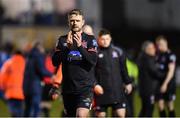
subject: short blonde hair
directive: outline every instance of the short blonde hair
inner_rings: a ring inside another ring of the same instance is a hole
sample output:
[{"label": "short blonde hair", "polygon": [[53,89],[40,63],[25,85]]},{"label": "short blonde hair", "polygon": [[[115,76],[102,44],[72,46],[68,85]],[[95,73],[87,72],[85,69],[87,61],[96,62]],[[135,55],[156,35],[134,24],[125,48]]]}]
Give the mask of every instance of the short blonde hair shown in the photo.
[{"label": "short blonde hair", "polygon": [[80,9],[75,9],[71,10],[68,14],[68,17],[72,15],[79,15],[84,16],[82,10]]},{"label": "short blonde hair", "polygon": [[155,41],[158,42],[161,40],[165,41],[166,43],[167,41],[167,40],[165,36],[161,35],[157,37]]}]

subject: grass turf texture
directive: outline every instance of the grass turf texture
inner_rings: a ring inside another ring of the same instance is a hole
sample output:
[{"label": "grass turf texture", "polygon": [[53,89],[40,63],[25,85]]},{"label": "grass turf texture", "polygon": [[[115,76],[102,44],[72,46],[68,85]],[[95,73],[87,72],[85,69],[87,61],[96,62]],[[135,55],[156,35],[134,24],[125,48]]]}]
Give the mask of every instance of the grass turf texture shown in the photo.
[{"label": "grass turf texture", "polygon": [[[63,107],[62,100],[63,99],[59,99],[57,100],[52,102],[52,108],[50,114],[51,117],[59,117],[61,115]],[[138,116],[141,106],[140,99],[138,94],[136,91],[134,98],[134,104],[135,116]],[[176,101],[175,102],[175,106],[176,116],[180,117],[180,85],[177,89],[176,95],[177,95]],[[5,103],[1,100],[0,101],[0,117],[9,117],[10,115],[8,111],[8,109]],[[156,106],[154,112],[153,116],[155,117],[159,116],[158,113],[157,107]],[[111,113],[110,108],[107,115],[110,116],[110,111]]]}]

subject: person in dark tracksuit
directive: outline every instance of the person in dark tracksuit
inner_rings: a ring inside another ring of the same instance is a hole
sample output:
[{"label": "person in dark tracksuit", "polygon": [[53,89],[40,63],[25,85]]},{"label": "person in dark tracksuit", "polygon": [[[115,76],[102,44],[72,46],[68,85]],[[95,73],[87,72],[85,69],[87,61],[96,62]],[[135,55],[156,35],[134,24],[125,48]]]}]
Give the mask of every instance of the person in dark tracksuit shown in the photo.
[{"label": "person in dark tracksuit", "polygon": [[153,43],[154,42],[149,41],[145,41],[142,46],[142,51],[139,56],[138,58],[139,74],[139,89],[142,105],[141,110],[139,116],[142,117],[152,117],[153,113],[154,106],[155,102],[155,92],[157,88],[158,78],[159,77],[164,77],[165,75],[159,71],[157,65],[156,66],[155,53],[155,47]]},{"label": "person in dark tracksuit", "polygon": [[[94,80],[93,76],[94,68],[96,64],[97,56],[97,44],[96,40],[93,35],[89,35],[81,31],[84,24],[84,17],[81,10],[77,9],[73,9],[68,15],[69,24],[71,32],[70,30],[68,34],[68,35],[61,36],[58,40],[55,51],[52,57],[52,61],[54,66],[58,67],[61,63],[62,65],[62,72],[63,76],[62,83],[62,92],[64,107],[64,111],[66,115],[66,116],[75,117],[75,116],[80,117],[88,117],[88,114],[90,109],[92,105],[93,92]],[[57,97],[53,97],[58,94],[58,85],[54,84],[52,90],[51,88],[50,94],[54,100]]]},{"label": "person in dark tracksuit", "polygon": [[109,31],[104,29],[99,32],[98,42],[99,46],[98,51],[98,59],[95,70],[96,82],[96,86],[98,86],[102,87],[103,93],[95,96],[96,106],[96,115],[99,117],[105,117],[106,115],[106,111],[108,107],[112,107],[113,108],[113,112],[115,112],[116,116],[121,117],[125,117],[126,107],[126,103],[124,85],[125,83],[126,93],[130,93],[132,89],[131,81],[132,83],[132,81],[128,76],[126,65],[126,57],[124,53],[116,47],[111,44],[111,35]]},{"label": "person in dark tracksuit", "polygon": [[42,92],[41,80],[45,77],[50,77],[54,76],[50,72],[46,70],[44,62],[45,60],[44,49],[40,43],[38,42],[37,42],[29,53],[27,57],[26,65],[25,70],[24,77],[23,88],[25,99],[25,107],[24,116],[27,117],[38,117],[40,110],[40,104],[41,100]]},{"label": "person in dark tracksuit", "polygon": [[163,36],[158,36],[156,40],[156,44],[158,49],[157,54],[157,62],[159,70],[165,74],[166,74],[166,76],[162,78],[159,78],[158,92],[156,95],[156,100],[158,101],[158,105],[160,117],[166,117],[167,115],[165,110],[165,106],[167,105],[169,118],[170,117],[175,117],[174,102],[176,98],[176,84],[174,75],[176,66],[176,56],[168,47],[168,43],[165,37]]}]

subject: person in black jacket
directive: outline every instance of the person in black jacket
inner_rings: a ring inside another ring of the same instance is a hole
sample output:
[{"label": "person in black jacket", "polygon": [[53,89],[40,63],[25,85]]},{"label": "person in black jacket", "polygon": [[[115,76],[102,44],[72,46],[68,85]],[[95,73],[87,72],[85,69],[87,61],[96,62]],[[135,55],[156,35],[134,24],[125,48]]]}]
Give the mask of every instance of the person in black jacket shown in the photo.
[{"label": "person in black jacket", "polygon": [[149,41],[145,41],[142,46],[142,51],[139,57],[138,57],[139,75],[139,89],[142,105],[142,107],[139,116],[142,117],[152,117],[155,100],[155,92],[157,88],[158,77],[162,77],[165,76],[164,74],[159,71],[157,65],[156,66],[155,53],[155,47],[153,43],[154,42]]},{"label": "person in black jacket", "polygon": [[[82,28],[84,24],[84,17],[81,10],[77,9],[73,9],[68,15],[68,19],[70,28],[68,35],[61,36],[58,40],[55,51],[52,57],[52,61],[54,66],[58,67],[61,63],[62,65],[62,72],[63,76],[62,85],[62,93],[64,105],[64,111],[66,115],[67,116],[76,117],[74,116],[81,117],[87,117],[91,106],[93,95],[94,78],[93,77],[94,68],[96,64],[97,56],[97,44],[96,40],[93,35],[89,35],[82,32]],[[57,92],[58,86],[58,85],[54,83],[54,85],[50,92],[50,95],[55,99],[57,95],[58,91]]]},{"label": "person in black jacket", "polygon": [[[114,112],[116,113],[116,116],[121,117],[125,117],[126,108],[125,90],[129,94],[131,92],[132,88],[131,82],[133,81],[128,77],[128,75],[126,65],[126,57],[124,53],[116,47],[111,44],[111,35],[109,31],[104,29],[99,32],[98,42],[99,46],[98,51],[98,59],[97,64],[95,69],[96,81],[96,86],[101,87],[102,91],[104,92],[100,94],[95,96],[96,104],[96,113],[98,117],[105,117],[106,115],[106,111],[108,107],[112,107]],[[124,91],[124,84],[125,85],[125,89]]]},{"label": "person in black jacket", "polygon": [[41,100],[42,90],[41,82],[44,77],[50,77],[54,78],[53,74],[48,71],[45,67],[45,62],[44,64],[45,58],[43,45],[42,47],[41,43],[37,42],[28,54],[26,60],[27,58],[25,69],[23,85],[23,90],[25,98],[25,107],[24,116],[27,117],[38,117],[38,116],[40,112],[40,104]]}]

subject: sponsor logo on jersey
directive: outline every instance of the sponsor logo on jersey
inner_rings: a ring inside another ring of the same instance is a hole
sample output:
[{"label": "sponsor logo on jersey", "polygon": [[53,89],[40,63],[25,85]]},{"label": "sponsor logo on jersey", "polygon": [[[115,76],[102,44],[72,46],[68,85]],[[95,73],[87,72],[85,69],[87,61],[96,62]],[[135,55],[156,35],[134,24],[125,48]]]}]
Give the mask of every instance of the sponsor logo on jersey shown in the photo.
[{"label": "sponsor logo on jersey", "polygon": [[114,51],[112,53],[112,57],[115,58],[119,57],[118,56],[118,53]]}]

